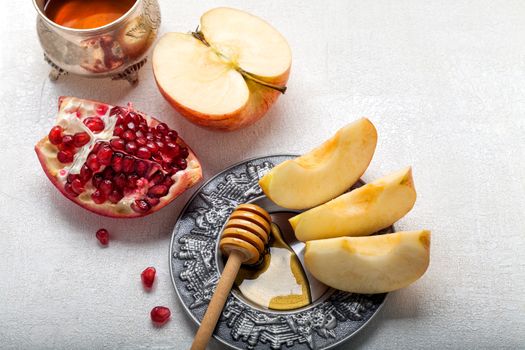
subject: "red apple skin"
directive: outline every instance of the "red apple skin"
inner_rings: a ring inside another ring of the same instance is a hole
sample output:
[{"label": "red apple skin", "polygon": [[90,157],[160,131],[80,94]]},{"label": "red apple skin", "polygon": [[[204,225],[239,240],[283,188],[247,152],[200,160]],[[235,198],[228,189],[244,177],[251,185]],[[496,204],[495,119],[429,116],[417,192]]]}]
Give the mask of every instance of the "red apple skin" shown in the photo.
[{"label": "red apple skin", "polygon": [[[159,90],[163,96],[176,111],[191,122],[199,126],[213,130],[224,131],[232,131],[249,126],[262,118],[279,97],[282,93],[272,88],[267,87],[248,79],[246,80],[250,93],[249,99],[245,106],[229,114],[215,115],[209,115],[193,110],[182,105],[167,93],[158,82],[154,69],[155,80]],[[265,79],[263,81],[280,86],[286,86],[290,72],[290,67],[288,70],[280,76],[272,80]]]}]

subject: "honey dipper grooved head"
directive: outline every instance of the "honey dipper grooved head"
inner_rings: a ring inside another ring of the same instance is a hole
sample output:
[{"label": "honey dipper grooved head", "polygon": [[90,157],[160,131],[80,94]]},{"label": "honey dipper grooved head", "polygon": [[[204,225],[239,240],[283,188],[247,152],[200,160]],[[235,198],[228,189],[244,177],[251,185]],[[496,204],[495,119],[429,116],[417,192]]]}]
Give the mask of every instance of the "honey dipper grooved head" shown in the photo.
[{"label": "honey dipper grooved head", "polygon": [[268,242],[271,228],[271,218],[267,211],[257,205],[251,204],[240,204],[232,213],[221,236],[219,244],[222,253],[227,256],[234,250],[243,254],[243,263],[250,264],[254,264],[259,261]]}]

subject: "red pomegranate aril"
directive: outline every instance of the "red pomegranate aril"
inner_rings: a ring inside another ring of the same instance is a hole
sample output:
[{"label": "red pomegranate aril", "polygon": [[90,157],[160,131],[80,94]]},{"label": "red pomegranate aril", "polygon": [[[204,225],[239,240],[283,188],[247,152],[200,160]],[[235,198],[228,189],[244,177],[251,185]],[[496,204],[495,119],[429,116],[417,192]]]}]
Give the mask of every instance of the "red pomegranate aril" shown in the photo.
[{"label": "red pomegranate aril", "polygon": [[105,115],[108,109],[108,106],[103,104],[97,106],[96,111],[98,115]]},{"label": "red pomegranate aril", "polygon": [[123,159],[122,164],[122,171],[125,173],[130,173],[134,171],[135,167],[135,162],[133,157],[129,156],[125,156]]},{"label": "red pomegranate aril", "polygon": [[139,130],[140,130],[145,133],[148,132],[149,128],[146,122],[144,121],[145,122],[141,122],[141,124],[139,126]]},{"label": "red pomegranate aril", "polygon": [[179,169],[183,170],[186,169],[187,165],[187,161],[185,159],[179,158],[176,161],[176,165],[177,165]]},{"label": "red pomegranate aril", "polygon": [[155,139],[155,135],[153,133],[149,132],[146,135],[146,139],[150,141],[156,140]]},{"label": "red pomegranate aril", "polygon": [[172,186],[174,184],[174,180],[171,177],[167,176],[166,177],[162,184],[168,187],[168,188]]},{"label": "red pomegranate aril", "polygon": [[64,188],[65,192],[74,197],[77,197],[78,195],[73,189],[72,184],[70,183],[65,183]]},{"label": "red pomegranate aril", "polygon": [[180,153],[180,145],[179,147],[176,143],[170,142],[166,144],[166,148],[165,149],[167,153],[170,157],[177,157]]},{"label": "red pomegranate aril", "polygon": [[75,180],[80,178],[80,175],[78,174],[71,174],[71,173],[67,175],[67,182],[71,183]]},{"label": "red pomegranate aril", "polygon": [[123,168],[123,161],[124,155],[122,154],[123,153],[117,152],[113,155],[111,165],[115,172],[121,172]]},{"label": "red pomegranate aril", "polygon": [[157,205],[160,201],[160,199],[155,197],[148,197],[150,196],[146,197],[145,199],[148,203],[149,204],[153,207],[153,206]]},{"label": "red pomegranate aril", "polygon": [[97,117],[89,117],[84,120],[84,124],[94,133],[98,133],[104,130],[105,124],[103,120],[101,118]]},{"label": "red pomegranate aril", "polygon": [[62,139],[62,145],[67,148],[73,148],[74,146],[74,140],[72,136],[70,135],[64,135]]},{"label": "red pomegranate aril", "polygon": [[179,156],[182,158],[187,158],[189,156],[189,152],[187,148],[186,147],[182,147],[180,148],[180,152]]},{"label": "red pomegranate aril", "polygon": [[116,204],[123,198],[123,194],[121,193],[117,190],[113,190],[108,196],[108,200],[114,204]]},{"label": "red pomegranate aril", "polygon": [[99,170],[101,166],[99,162],[98,158],[96,154],[93,153],[89,155],[86,162],[87,166],[94,172]]},{"label": "red pomegranate aril", "polygon": [[98,151],[102,145],[104,143],[100,142],[96,142],[94,146],[91,152],[91,153],[95,154],[99,152]]},{"label": "red pomegranate aril", "polygon": [[69,144],[60,143],[62,144],[57,145],[57,147],[59,150],[60,151],[67,151],[73,153],[74,153],[74,148],[73,144],[67,143]]},{"label": "red pomegranate aril", "polygon": [[76,133],[73,137],[73,143],[75,147],[81,147],[87,144],[90,140],[90,136],[85,132],[78,132],[80,133]]},{"label": "red pomegranate aril", "polygon": [[145,201],[146,200],[140,199],[139,200],[135,200],[134,203],[131,204],[131,208],[135,211],[140,213],[144,213],[150,210],[151,208],[150,204]]},{"label": "red pomegranate aril", "polygon": [[63,129],[61,126],[57,125],[53,127],[52,127],[48,135],[48,138],[51,144],[56,145],[62,143],[62,137],[63,139],[62,132],[63,134]]},{"label": "red pomegranate aril", "polygon": [[139,180],[139,176],[136,174],[131,174],[127,176],[127,187],[130,189],[135,189],[137,186],[137,181]]},{"label": "red pomegranate aril", "polygon": [[166,307],[162,306],[156,306],[151,310],[150,315],[152,321],[160,325],[164,324],[170,319],[171,313],[170,309]]},{"label": "red pomegranate aril", "polygon": [[163,137],[163,141],[167,144],[172,142],[175,140],[172,140],[170,136],[167,135]]},{"label": "red pomegranate aril", "polygon": [[140,177],[144,177],[146,174],[149,168],[148,164],[144,161],[140,160],[137,160],[135,163],[135,170],[138,176]]},{"label": "red pomegranate aril", "polygon": [[144,147],[139,147],[136,153],[136,154],[139,158],[148,159],[151,157],[151,153],[148,148]]},{"label": "red pomegranate aril", "polygon": [[159,184],[161,185],[156,185],[152,187],[148,190],[148,196],[153,197],[161,197],[166,195],[168,191],[168,187],[165,186],[165,185]]},{"label": "red pomegranate aril", "polygon": [[96,233],[96,237],[100,243],[100,244],[104,245],[108,245],[109,241],[109,232],[105,229],[99,229]]},{"label": "red pomegranate aril", "polygon": [[136,127],[135,123],[131,122],[128,122],[126,126],[128,130],[133,131],[137,130],[136,129]]},{"label": "red pomegranate aril", "polygon": [[151,183],[155,184],[159,184],[163,182],[164,180],[164,176],[161,171],[158,171],[152,175],[150,179],[149,179]]},{"label": "red pomegranate aril", "polygon": [[103,178],[102,174],[98,173],[94,175],[92,179],[92,185],[96,188],[98,188],[103,180]]},{"label": "red pomegranate aril", "polygon": [[112,181],[108,179],[104,179],[100,184],[98,187],[102,194],[107,197],[112,191],[113,189],[113,185]]},{"label": "red pomegranate aril", "polygon": [[149,153],[155,154],[157,153],[159,149],[157,145],[153,142],[152,141],[148,141],[146,144],[146,148],[151,152]]},{"label": "red pomegranate aril", "polygon": [[65,150],[61,150],[63,151],[59,151],[57,155],[57,159],[62,163],[70,163],[73,161],[74,157],[73,153],[69,151]]},{"label": "red pomegranate aril", "polygon": [[162,156],[159,154],[154,154],[151,156],[151,160],[152,160],[157,163],[162,163],[163,161]]},{"label": "red pomegranate aril", "polygon": [[113,135],[118,136],[122,136],[122,135],[124,132],[125,131],[123,127],[119,125],[114,128],[114,130]]},{"label": "red pomegranate aril", "polygon": [[165,148],[165,144],[161,141],[155,141],[155,143],[157,146],[159,150],[161,150]]},{"label": "red pomegranate aril", "polygon": [[110,145],[105,144],[104,146],[100,148],[97,154],[97,156],[98,160],[101,165],[107,165],[111,164],[113,153],[112,149],[108,146]]},{"label": "red pomegranate aril", "polygon": [[141,274],[141,278],[143,285],[147,288],[151,288],[154,282],[156,273],[156,269],[153,267],[147,267]]},{"label": "red pomegranate aril", "polygon": [[106,196],[101,192],[103,191],[96,189],[91,195],[92,200],[97,204],[101,204],[105,202],[106,200]]},{"label": "red pomegranate aril", "polygon": [[85,183],[91,178],[92,174],[92,172],[89,167],[85,164],[81,167],[81,168],[79,176],[83,183]]},{"label": "red pomegranate aril", "polygon": [[137,144],[133,141],[129,141],[125,146],[125,151],[131,154],[135,154],[136,153],[138,148]]},{"label": "red pomegranate aril", "polygon": [[135,133],[129,130],[127,130],[122,134],[122,138],[127,141],[131,141],[135,140],[136,136]]},{"label": "red pomegranate aril", "polygon": [[114,176],[113,181],[114,185],[118,188],[121,189],[125,188],[127,184],[127,180],[126,175],[122,173],[118,173],[118,174]]},{"label": "red pomegranate aril", "polygon": [[136,142],[138,146],[146,146],[147,142],[148,142],[146,138],[143,136],[138,136],[137,134],[137,139],[134,141]]},{"label": "red pomegranate aril", "polygon": [[132,112],[130,114],[131,119],[134,123],[138,125],[143,120],[141,116],[139,114]]},{"label": "red pomegranate aril", "polygon": [[114,168],[112,168],[108,166],[103,170],[102,175],[104,179],[112,179],[114,177],[115,173],[113,169]]},{"label": "red pomegranate aril", "polygon": [[71,184],[72,188],[75,193],[80,194],[84,191],[84,185],[80,179],[76,179],[71,182]]},{"label": "red pomegranate aril", "polygon": [[167,136],[168,136],[174,141],[176,141],[178,137],[178,133],[174,130],[169,130],[167,134]]},{"label": "red pomegranate aril", "polygon": [[156,128],[157,133],[162,135],[166,135],[169,130],[168,125],[164,123],[161,123],[157,125]]},{"label": "red pomegranate aril", "polygon": [[110,142],[111,147],[116,150],[124,150],[125,146],[125,141],[119,138],[117,139],[112,139]]}]

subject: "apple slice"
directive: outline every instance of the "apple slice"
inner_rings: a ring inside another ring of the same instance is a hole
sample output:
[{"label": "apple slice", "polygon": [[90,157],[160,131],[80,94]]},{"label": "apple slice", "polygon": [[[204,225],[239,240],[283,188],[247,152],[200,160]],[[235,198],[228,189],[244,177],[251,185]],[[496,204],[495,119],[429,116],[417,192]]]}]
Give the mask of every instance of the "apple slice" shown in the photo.
[{"label": "apple slice", "polygon": [[318,147],[306,154],[295,159],[286,161],[276,166],[258,182],[266,195],[277,204],[283,207],[293,209],[305,209],[321,204],[341,194],[353,185],[365,171],[371,161],[377,141],[377,133],[373,124],[367,118],[362,118],[342,128],[331,138]]},{"label": "apple slice", "polygon": [[234,130],[252,123],[262,117],[285,89],[291,66],[291,50],[283,36],[268,23],[257,17],[239,10],[228,8],[216,8],[205,13],[201,18],[200,31],[189,34],[177,33],[167,33],[158,42],[153,52],[153,71],[160,92],[179,113],[198,125],[223,130]]},{"label": "apple slice", "polygon": [[295,232],[297,239],[304,241],[345,236],[361,236],[371,234],[391,225],[412,209],[416,199],[416,192],[414,187],[411,168],[410,167],[391,174],[338,197],[329,202],[293,217],[289,220]]},{"label": "apple slice", "polygon": [[425,230],[419,231],[408,231],[368,237],[343,237],[311,241],[306,243],[304,259],[306,268],[320,281],[331,287],[345,291],[356,293],[384,293],[405,287],[417,280],[426,272],[429,263],[431,231]]}]

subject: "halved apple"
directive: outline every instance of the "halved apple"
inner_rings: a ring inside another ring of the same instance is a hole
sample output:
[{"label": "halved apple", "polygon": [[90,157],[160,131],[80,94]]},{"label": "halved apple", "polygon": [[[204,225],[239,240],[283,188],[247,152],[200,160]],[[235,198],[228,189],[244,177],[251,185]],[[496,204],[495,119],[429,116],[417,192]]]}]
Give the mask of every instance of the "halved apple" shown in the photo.
[{"label": "halved apple", "polygon": [[377,141],[377,133],[373,124],[367,118],[362,118],[342,128],[331,138],[318,147],[298,158],[286,161],[276,166],[258,182],[266,195],[277,204],[283,207],[293,209],[305,209],[321,204],[339,195],[348,189],[357,181],[367,168],[374,153]]},{"label": "halved apple", "polygon": [[306,268],[320,281],[331,287],[345,291],[357,293],[384,293],[405,287],[417,280],[425,273],[429,264],[431,231],[425,230],[419,231],[409,231],[366,237],[343,237],[311,241],[306,243],[304,259]]},{"label": "halved apple", "polygon": [[416,192],[414,187],[411,168],[410,167],[391,174],[338,197],[329,202],[293,217],[289,220],[295,232],[297,239],[304,241],[345,236],[359,236],[368,235],[391,225],[412,209],[416,199]]},{"label": "halved apple", "polygon": [[262,117],[285,89],[291,66],[291,50],[283,36],[268,23],[257,17],[242,11],[230,8],[216,8],[205,13],[201,18],[199,31],[191,34],[179,33],[167,33],[158,42],[153,52],[153,70],[156,81],[161,93],[177,111],[191,121],[201,126],[224,130],[234,130],[252,123]]}]

